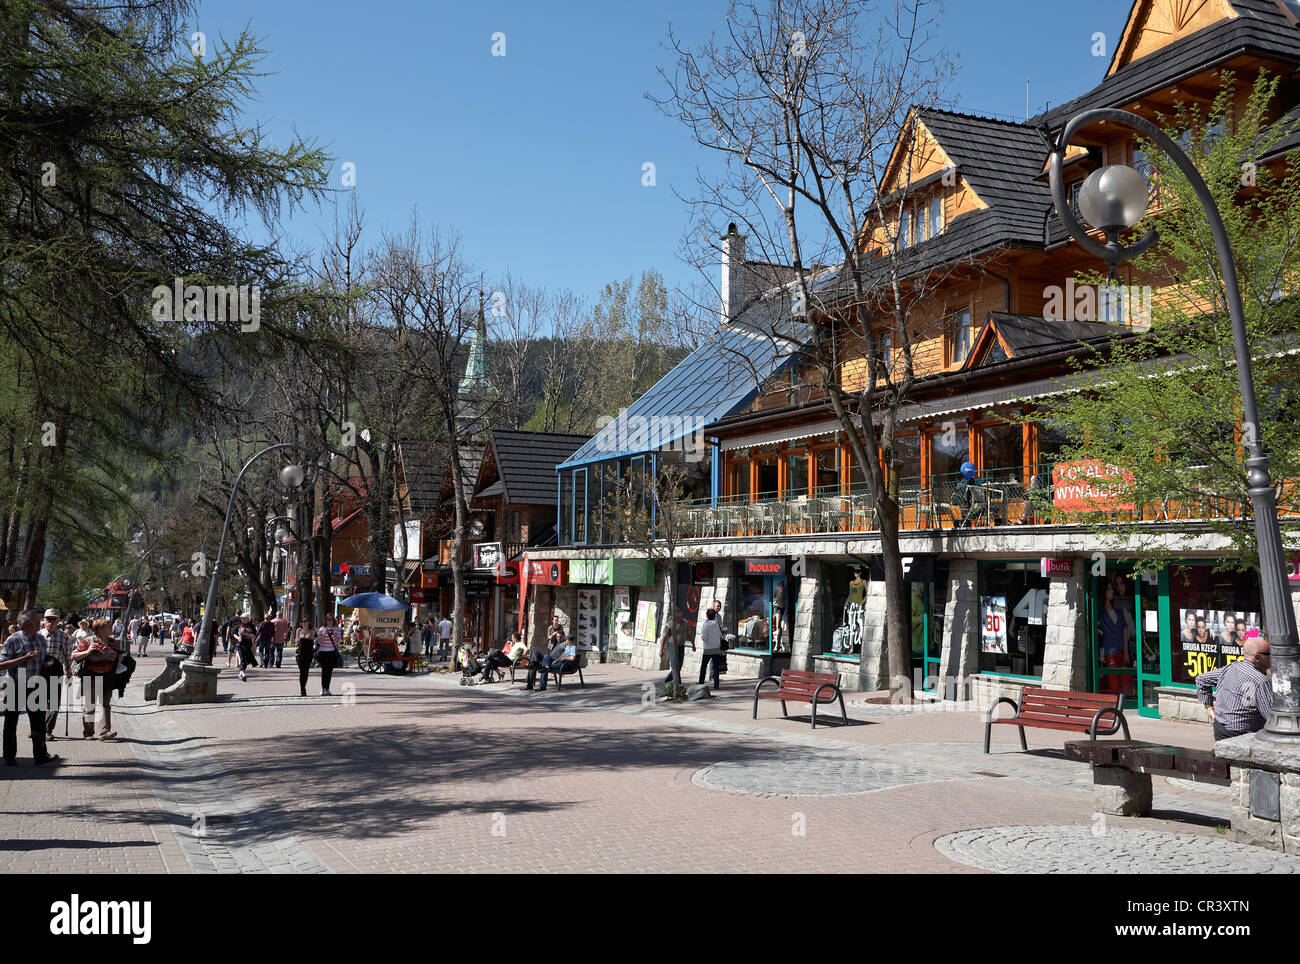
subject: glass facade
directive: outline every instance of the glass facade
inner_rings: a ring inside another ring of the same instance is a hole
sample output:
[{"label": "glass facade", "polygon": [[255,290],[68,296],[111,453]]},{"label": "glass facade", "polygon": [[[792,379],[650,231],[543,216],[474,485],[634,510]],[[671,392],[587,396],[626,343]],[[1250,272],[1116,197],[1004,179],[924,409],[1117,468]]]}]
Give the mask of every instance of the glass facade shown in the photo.
[{"label": "glass facade", "polygon": [[1006,562],[980,562],[978,569],[980,608],[980,671],[1019,676],[1041,677],[1046,636],[1047,606],[1050,580],[1039,575],[1039,560]]},{"label": "glass facade", "polygon": [[1193,685],[1197,676],[1240,658],[1244,634],[1251,629],[1261,629],[1261,603],[1259,582],[1256,574],[1216,573],[1208,566],[1170,566],[1167,618],[1170,626],[1170,682]]}]

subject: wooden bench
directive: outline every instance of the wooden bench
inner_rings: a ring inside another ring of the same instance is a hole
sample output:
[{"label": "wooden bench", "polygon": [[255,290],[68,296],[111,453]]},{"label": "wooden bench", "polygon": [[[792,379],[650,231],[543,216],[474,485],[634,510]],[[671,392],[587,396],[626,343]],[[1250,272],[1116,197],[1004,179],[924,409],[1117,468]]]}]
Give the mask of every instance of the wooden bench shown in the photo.
[{"label": "wooden bench", "polygon": [[380,640],[373,643],[372,658],[383,664],[386,671],[389,662],[403,662],[402,673],[409,671],[416,662],[420,660],[420,656],[412,655],[408,656],[404,655],[398,650],[396,642],[391,640]]},{"label": "wooden bench", "polygon": [[[811,726],[815,729],[818,704],[832,703],[838,698],[841,709],[842,723],[847,725],[847,717],[839,684],[839,674],[801,671],[785,669],[780,677],[770,676],[760,680],[756,686],[753,707],[753,719],[757,717],[758,702],[760,698],[781,700],[783,716],[788,718],[786,702],[810,703],[811,708]],[[764,684],[776,684],[776,689],[771,692],[763,692]]]},{"label": "wooden bench", "polygon": [[[1028,749],[1024,730],[1026,726],[1086,733],[1094,740],[1099,733],[1106,736],[1113,735],[1122,727],[1125,739],[1130,739],[1129,727],[1122,711],[1123,693],[1105,694],[1037,688],[1024,688],[1019,703],[1007,697],[1001,697],[992,704],[986,712],[986,725],[984,752],[989,753],[992,724],[1017,725],[1023,751]],[[993,719],[993,713],[1001,703],[1010,704],[1016,711],[1012,717]],[[1108,715],[1115,717],[1105,730],[1099,730],[1102,718]]]},{"label": "wooden bench", "polygon": [[1093,773],[1095,806],[1098,811],[1114,815],[1141,816],[1150,814],[1152,805],[1152,776],[1164,776],[1218,785],[1231,785],[1230,763],[1210,751],[1130,740],[1104,741],[1068,741],[1064,747],[1066,759],[1089,763]]}]

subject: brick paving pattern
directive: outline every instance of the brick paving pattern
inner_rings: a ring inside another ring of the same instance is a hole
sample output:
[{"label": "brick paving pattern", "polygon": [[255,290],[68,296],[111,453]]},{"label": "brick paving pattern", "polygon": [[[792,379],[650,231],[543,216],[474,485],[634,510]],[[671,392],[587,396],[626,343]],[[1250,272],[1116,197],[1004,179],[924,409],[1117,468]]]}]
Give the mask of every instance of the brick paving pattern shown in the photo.
[{"label": "brick paving pattern", "polygon": [[[1069,827],[1109,870],[1140,870],[1153,865],[1153,853],[1094,840],[1090,771],[1059,756],[1066,734],[1033,733],[1030,753],[1020,752],[1013,732],[995,734],[994,753],[983,755],[981,714],[853,707],[851,725],[808,728],[806,716],[749,718],[753,682],[729,679],[716,699],[659,706],[643,685],[650,677],[625,665],[596,665],[587,672],[588,685],[538,693],[507,684],[461,687],[455,675],[369,676],[348,668],[337,673],[333,697],[298,697],[295,670],[254,670],[246,684],[223,673],[218,704],[160,709],[142,704],[135,686],[115,715],[122,743],[57,742],[70,761],[55,772],[13,767],[4,786],[7,840],[0,852],[0,870],[211,871],[543,872],[842,871],[981,873],[1003,868],[935,844],[963,832],[1019,825],[1016,832],[1052,828],[1023,844],[1032,854]],[[1214,832],[1227,821],[1227,798],[1198,786],[1157,779],[1151,818],[1107,818],[1109,828],[1190,838],[1200,850],[1174,849],[1205,868],[1202,850],[1234,860],[1239,848]],[[1207,728],[1138,718],[1134,738],[1209,747]],[[1256,859],[1282,867],[1276,856],[1260,850]]]}]

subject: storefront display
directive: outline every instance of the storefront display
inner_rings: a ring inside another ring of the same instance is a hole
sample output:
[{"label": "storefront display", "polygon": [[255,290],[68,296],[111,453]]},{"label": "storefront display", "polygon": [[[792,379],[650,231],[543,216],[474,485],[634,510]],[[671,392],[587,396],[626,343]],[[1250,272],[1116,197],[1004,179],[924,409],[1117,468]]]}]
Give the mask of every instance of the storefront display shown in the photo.
[{"label": "storefront display", "polygon": [[582,651],[600,650],[601,646],[600,614],[601,610],[601,594],[600,590],[579,589],[577,595],[577,624],[574,634],[577,648]]},{"label": "storefront display", "polygon": [[612,648],[621,651],[631,651],[633,647],[635,623],[632,607],[630,587],[624,586],[613,587],[612,604]]},{"label": "storefront display", "polygon": [[1216,574],[1209,566],[1175,566],[1170,569],[1169,599],[1171,682],[1193,684],[1198,676],[1240,658],[1242,645],[1247,630],[1261,628],[1259,584],[1254,574]]},{"label": "storefront display", "polygon": [[1041,677],[1046,639],[1046,615],[1050,580],[1041,575],[1039,559],[1031,561],[981,562],[978,569],[981,607],[981,642],[980,671],[1020,676]]}]

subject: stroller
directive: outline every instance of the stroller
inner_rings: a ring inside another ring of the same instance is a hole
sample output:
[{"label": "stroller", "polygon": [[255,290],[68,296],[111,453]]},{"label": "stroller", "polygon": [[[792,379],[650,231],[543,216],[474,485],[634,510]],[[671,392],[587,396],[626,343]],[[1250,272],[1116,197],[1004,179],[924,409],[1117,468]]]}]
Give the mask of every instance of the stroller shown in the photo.
[{"label": "stroller", "polygon": [[473,685],[475,681],[483,672],[483,666],[470,649],[468,645],[462,645],[457,661],[461,668],[462,675],[460,681],[461,685]]}]

